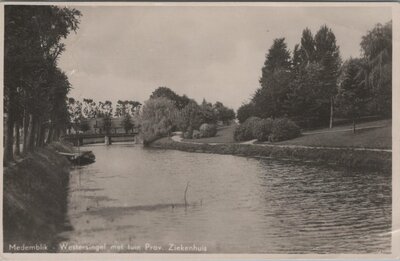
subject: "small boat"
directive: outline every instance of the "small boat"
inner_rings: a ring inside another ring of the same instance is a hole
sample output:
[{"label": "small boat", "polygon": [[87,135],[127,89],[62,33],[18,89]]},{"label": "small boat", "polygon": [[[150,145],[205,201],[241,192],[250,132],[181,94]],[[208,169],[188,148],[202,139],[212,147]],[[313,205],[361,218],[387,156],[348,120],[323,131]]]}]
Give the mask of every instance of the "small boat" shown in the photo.
[{"label": "small boat", "polygon": [[66,156],[69,161],[76,165],[86,165],[95,162],[95,156],[92,151],[82,151],[78,152],[71,153],[57,152],[61,155]]}]

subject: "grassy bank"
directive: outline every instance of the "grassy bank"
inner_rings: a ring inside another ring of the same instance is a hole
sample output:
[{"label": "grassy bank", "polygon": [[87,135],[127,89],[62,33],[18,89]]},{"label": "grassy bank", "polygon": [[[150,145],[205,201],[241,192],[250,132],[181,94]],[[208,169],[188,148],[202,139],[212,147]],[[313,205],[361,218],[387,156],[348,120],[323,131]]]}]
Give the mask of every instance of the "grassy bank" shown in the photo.
[{"label": "grassy bank", "polygon": [[[376,121],[364,122],[356,125],[356,134],[353,134],[352,128],[352,124],[347,124],[335,127],[331,129],[327,128],[318,129],[311,131],[305,131],[300,137],[293,139],[280,142],[276,142],[271,144],[286,145],[313,146],[318,147],[332,147],[355,148],[373,148],[390,149],[392,146],[392,120],[378,120]],[[241,143],[234,141],[233,136],[234,130],[237,125],[235,124],[230,126],[219,128],[216,136],[211,138],[191,139],[184,139],[183,142],[202,143]]]},{"label": "grassy bank", "polygon": [[38,244],[46,244],[48,248],[46,252],[50,252],[54,251],[52,244],[57,242],[56,234],[65,226],[65,218],[67,206],[67,187],[69,179],[69,171],[70,165],[66,158],[55,153],[55,150],[67,152],[71,151],[69,147],[59,144],[54,144],[44,148],[38,149],[33,153],[31,153],[17,162],[4,169],[3,182],[3,210],[4,252],[14,252],[9,248],[10,244],[15,244],[28,246]]},{"label": "grassy bank", "polygon": [[356,127],[356,133],[353,133],[352,129],[352,125],[346,125],[335,127],[331,129],[327,128],[306,132],[300,137],[290,140],[280,142],[275,144],[289,145],[293,145],[333,147],[347,147],[370,148],[375,148],[390,149],[392,146],[392,120],[379,120],[381,121],[376,121],[358,124]]},{"label": "grassy bank", "polygon": [[172,149],[190,152],[195,152],[236,155],[255,157],[270,157],[280,159],[290,159],[306,161],[310,161],[335,164],[346,167],[362,168],[369,169],[387,171],[391,171],[392,161],[392,154],[389,152],[379,151],[357,150],[346,148],[335,150],[324,148],[303,148],[275,146],[265,146],[249,144],[228,143],[224,144],[215,144],[211,145],[206,143],[200,144],[180,142],[176,142],[168,138],[162,138],[152,143],[150,146],[155,148]]},{"label": "grassy bank", "polygon": [[236,142],[233,137],[234,137],[234,131],[237,125],[238,124],[233,124],[231,125],[218,128],[217,133],[215,137],[204,138],[196,139],[184,139],[185,142],[204,143],[236,143]]}]

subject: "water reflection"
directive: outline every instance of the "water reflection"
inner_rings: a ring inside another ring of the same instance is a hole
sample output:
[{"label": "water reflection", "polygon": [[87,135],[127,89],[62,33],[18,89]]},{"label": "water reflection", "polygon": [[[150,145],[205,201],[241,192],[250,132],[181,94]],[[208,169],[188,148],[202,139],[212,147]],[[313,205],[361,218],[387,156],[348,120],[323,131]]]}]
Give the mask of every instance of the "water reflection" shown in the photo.
[{"label": "water reflection", "polygon": [[[119,243],[144,244],[148,242],[165,246],[169,243],[206,245],[209,252],[239,253],[351,253],[390,252],[391,208],[391,175],[382,173],[352,171],[295,162],[248,158],[225,155],[217,155],[148,149],[133,145],[90,146],[96,156],[96,163],[75,169],[71,174],[69,206],[69,220],[74,230],[62,233],[69,243],[87,244]],[[188,208],[184,204],[184,193],[187,182],[191,182],[187,192]]]}]

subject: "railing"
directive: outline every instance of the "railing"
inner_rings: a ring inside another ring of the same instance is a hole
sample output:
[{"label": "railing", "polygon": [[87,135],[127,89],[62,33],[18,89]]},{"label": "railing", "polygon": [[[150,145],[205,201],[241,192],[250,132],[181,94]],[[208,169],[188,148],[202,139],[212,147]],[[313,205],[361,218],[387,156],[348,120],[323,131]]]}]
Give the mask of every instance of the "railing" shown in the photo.
[{"label": "railing", "polygon": [[102,143],[106,143],[107,145],[112,143],[113,139],[118,139],[117,142],[120,141],[131,141],[133,137],[136,142],[136,136],[138,135],[138,131],[133,133],[110,133],[109,135],[96,133],[89,133],[91,134],[86,133],[72,134],[62,136],[61,139],[65,141],[73,143],[74,146],[80,146],[85,144]]},{"label": "railing", "polygon": [[107,136],[114,137],[130,137],[138,135],[138,132],[134,132],[132,133],[111,133],[107,135],[104,133],[85,133],[71,134],[63,135],[62,138],[74,138],[72,139],[81,138],[98,138]]}]

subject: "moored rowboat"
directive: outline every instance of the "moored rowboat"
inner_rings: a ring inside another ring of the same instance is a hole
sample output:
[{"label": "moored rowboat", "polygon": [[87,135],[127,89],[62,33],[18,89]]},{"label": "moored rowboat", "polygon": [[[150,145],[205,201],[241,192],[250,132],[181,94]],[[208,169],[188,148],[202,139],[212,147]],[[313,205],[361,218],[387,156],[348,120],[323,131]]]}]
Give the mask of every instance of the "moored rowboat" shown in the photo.
[{"label": "moored rowboat", "polygon": [[92,151],[79,151],[81,152],[68,153],[62,152],[58,152],[58,154],[65,156],[68,160],[74,164],[79,165],[83,165],[90,164],[94,162],[95,162],[95,156]]}]

